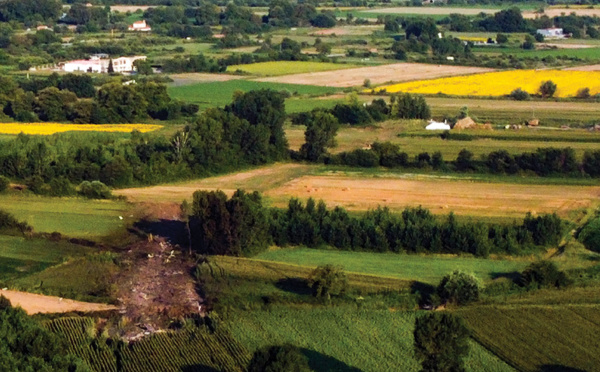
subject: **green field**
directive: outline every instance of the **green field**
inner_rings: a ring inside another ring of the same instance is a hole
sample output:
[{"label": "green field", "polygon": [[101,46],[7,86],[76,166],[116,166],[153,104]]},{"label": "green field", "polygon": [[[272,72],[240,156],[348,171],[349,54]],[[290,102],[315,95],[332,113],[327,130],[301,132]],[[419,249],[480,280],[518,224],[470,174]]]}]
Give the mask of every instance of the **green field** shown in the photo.
[{"label": "green field", "polygon": [[96,239],[123,229],[130,217],[126,215],[127,206],[125,202],[114,201],[89,200],[78,198],[51,198],[38,196],[0,195],[0,202],[1,208],[14,215],[20,220],[24,220],[33,227],[35,232],[59,232],[70,237]]},{"label": "green field", "polygon": [[348,64],[342,64],[318,62],[292,61],[276,61],[274,62],[265,62],[241,65],[234,65],[228,66],[228,72],[232,72],[241,71],[248,74],[264,76],[275,76],[311,72],[328,71],[356,67],[356,66]]},{"label": "green field", "polygon": [[572,306],[556,307],[524,306],[519,308],[509,307],[478,307],[458,311],[473,331],[475,339],[520,370],[527,371],[596,371],[600,363],[600,344],[597,339],[600,329],[600,306]]},{"label": "green field", "polygon": [[289,263],[306,266],[315,266],[327,264],[333,264],[342,265],[347,271],[392,277],[407,280],[416,280],[431,284],[437,284],[442,277],[452,271],[458,269],[473,273],[482,280],[488,281],[500,275],[520,271],[532,261],[526,258],[521,259],[501,260],[439,255],[413,255],[388,253],[350,252],[331,250],[321,250],[304,248],[271,250],[260,254],[254,258],[264,260]]},{"label": "green field", "polygon": [[178,99],[199,104],[202,109],[225,106],[231,102],[234,92],[239,91],[247,92],[253,90],[263,89],[286,90],[292,94],[303,95],[322,95],[337,92],[337,88],[322,87],[305,85],[274,83],[259,82],[243,80],[232,80],[225,82],[213,82],[173,87],[168,87],[168,92],[172,98]]},{"label": "green field", "polygon": [[551,49],[529,50],[518,48],[503,48],[481,47],[475,47],[471,50],[476,54],[489,55],[513,55],[517,57],[535,57],[542,58],[551,56],[556,57],[560,57],[575,58],[587,60],[600,60],[600,48],[581,48],[559,49]]},{"label": "green field", "polygon": [[[309,357],[309,364],[317,371],[374,371],[417,371],[419,366],[413,355],[413,338],[412,334],[415,318],[415,312],[395,312],[388,310],[365,311],[351,307],[335,307],[333,308],[278,308],[267,311],[248,311],[235,313],[231,318],[236,320],[226,325],[235,338],[252,352],[263,346],[288,342],[302,348]],[[465,359],[468,371],[512,371],[510,367],[473,341],[470,355]]]},{"label": "green field", "polygon": [[8,236],[0,235],[0,282],[5,283],[35,273],[62,262],[71,257],[80,257],[92,251],[93,249],[75,245],[65,242],[54,242],[41,239],[27,239],[22,237]]}]

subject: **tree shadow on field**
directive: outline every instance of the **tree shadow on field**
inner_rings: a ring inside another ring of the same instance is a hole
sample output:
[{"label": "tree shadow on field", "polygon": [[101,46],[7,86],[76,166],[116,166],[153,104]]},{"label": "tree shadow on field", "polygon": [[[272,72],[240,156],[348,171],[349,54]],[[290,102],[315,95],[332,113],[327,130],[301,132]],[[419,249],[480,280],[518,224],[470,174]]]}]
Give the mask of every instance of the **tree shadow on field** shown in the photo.
[{"label": "tree shadow on field", "polygon": [[166,238],[171,244],[186,247],[188,246],[188,235],[185,222],[174,220],[161,219],[156,221],[142,220],[135,223],[134,227],[141,230],[146,233]]},{"label": "tree shadow on field", "polygon": [[419,307],[423,307],[431,304],[431,297],[436,291],[436,287],[430,284],[417,281],[414,281],[411,285],[410,292],[411,290],[411,294],[420,294],[419,303]]},{"label": "tree shadow on field", "polygon": [[300,295],[311,295],[312,293],[311,289],[307,284],[306,279],[297,277],[295,278],[289,277],[291,278],[286,278],[278,280],[275,284],[276,287],[284,291]]},{"label": "tree shadow on field", "polygon": [[585,370],[566,366],[560,365],[544,365],[540,367],[540,372],[586,372]]},{"label": "tree shadow on field", "polygon": [[514,272],[492,272],[490,275],[493,280],[502,278],[506,278],[516,283],[520,280],[521,276],[521,273],[516,271],[512,271]]},{"label": "tree shadow on field", "polygon": [[217,372],[221,371],[212,367],[198,364],[199,365],[191,365],[182,367],[181,371],[184,372]]},{"label": "tree shadow on field", "polygon": [[362,372],[362,370],[356,367],[352,367],[341,361],[337,359],[310,349],[302,348],[301,351],[308,359],[310,368],[317,372]]}]

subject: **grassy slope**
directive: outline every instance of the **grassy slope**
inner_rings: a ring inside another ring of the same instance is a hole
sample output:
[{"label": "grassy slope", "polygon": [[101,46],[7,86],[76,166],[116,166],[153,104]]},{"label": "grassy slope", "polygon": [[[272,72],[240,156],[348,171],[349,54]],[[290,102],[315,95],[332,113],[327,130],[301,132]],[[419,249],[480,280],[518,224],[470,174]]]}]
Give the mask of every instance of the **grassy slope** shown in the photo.
[{"label": "grassy slope", "polygon": [[[345,307],[331,308],[296,309],[284,308],[267,311],[250,311],[235,313],[235,322],[227,325],[235,338],[248,348],[251,352],[262,346],[289,342],[306,349],[311,365],[318,371],[416,371],[420,368],[413,356],[413,346],[412,333],[415,316],[415,312],[394,312],[387,310],[362,311],[358,309]],[[511,368],[476,343],[472,343],[472,350],[466,362],[469,371],[511,371]]]},{"label": "grassy slope", "polygon": [[22,237],[8,236],[0,235],[0,279],[4,282],[23,277],[30,274],[38,272],[48,267],[61,262],[69,257],[80,257],[92,251],[90,248],[79,246],[64,242],[55,242],[39,239],[26,239]]},{"label": "grassy slope", "polygon": [[171,97],[185,101],[199,104],[202,109],[213,107],[223,106],[230,103],[234,92],[238,90],[246,92],[252,90],[263,89],[286,90],[293,94],[306,95],[321,95],[336,92],[336,88],[321,87],[304,85],[258,82],[243,80],[233,80],[225,82],[216,82],[202,83],[191,85],[171,87],[168,90]]},{"label": "grassy slope", "polygon": [[315,266],[327,264],[339,264],[349,271],[377,275],[388,276],[408,280],[417,280],[431,284],[436,284],[443,276],[452,271],[458,269],[473,273],[483,280],[488,281],[501,274],[506,274],[521,270],[530,263],[530,259],[524,258],[516,258],[509,260],[498,260],[451,256],[433,255],[413,255],[385,253],[352,252],[299,248],[297,249],[284,249],[267,251],[258,255],[256,259],[289,263],[306,266]]},{"label": "grassy slope", "polygon": [[[77,237],[93,239],[104,236],[123,228],[126,220],[126,203],[118,201],[100,201],[75,198],[52,198],[33,196],[0,195],[0,202],[1,208],[32,225],[36,232],[59,232],[70,237]],[[119,219],[119,215],[125,218],[123,220]]]}]

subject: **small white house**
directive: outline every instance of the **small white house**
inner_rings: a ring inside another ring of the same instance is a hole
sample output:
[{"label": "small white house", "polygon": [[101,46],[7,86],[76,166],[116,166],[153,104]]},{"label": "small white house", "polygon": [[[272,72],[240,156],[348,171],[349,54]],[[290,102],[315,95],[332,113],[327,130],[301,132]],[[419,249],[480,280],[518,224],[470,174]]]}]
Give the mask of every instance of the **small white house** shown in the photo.
[{"label": "small white house", "polygon": [[145,20],[141,20],[143,21],[137,21],[135,22],[131,25],[128,28],[129,31],[134,31],[147,32],[151,31],[151,27],[148,25],[147,24]]},{"label": "small white house", "polygon": [[428,130],[450,130],[451,128],[449,124],[448,125],[446,121],[442,122],[437,122],[431,119],[425,129]]},{"label": "small white house", "polygon": [[109,60],[105,59],[94,59],[90,60],[76,60],[65,62],[62,69],[66,72],[79,72],[102,73],[106,73],[108,68]]},{"label": "small white house", "polygon": [[565,35],[562,28],[547,28],[545,29],[537,29],[536,33],[543,35],[545,39],[546,38],[563,38],[566,36]]}]

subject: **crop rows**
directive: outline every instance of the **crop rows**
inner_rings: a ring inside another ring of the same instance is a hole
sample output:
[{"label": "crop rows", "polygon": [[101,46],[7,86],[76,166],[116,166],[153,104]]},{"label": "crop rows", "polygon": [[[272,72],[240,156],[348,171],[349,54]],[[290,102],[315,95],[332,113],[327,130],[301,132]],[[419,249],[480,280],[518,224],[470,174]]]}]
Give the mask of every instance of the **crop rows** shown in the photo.
[{"label": "crop rows", "polygon": [[131,344],[116,348],[111,348],[104,342],[93,337],[95,330],[93,318],[80,318],[74,317],[56,319],[45,324],[48,329],[56,333],[63,335],[68,344],[69,352],[83,359],[93,371],[103,372],[108,371],[139,372],[156,371],[188,371],[213,369],[223,371],[244,371],[250,360],[250,356],[247,350],[234,340],[226,331],[222,330],[212,333],[204,328],[199,328],[174,332],[166,332],[158,333]]},{"label": "crop rows", "polygon": [[113,371],[117,372],[117,361],[114,352],[104,342],[94,342],[95,328],[94,319],[90,318],[69,317],[67,318],[60,318],[46,323],[46,327],[51,331],[62,335],[66,340],[69,352],[85,360],[93,371],[105,371],[109,372]]},{"label": "crop rows", "polygon": [[600,362],[600,345],[597,340],[600,329],[600,306],[573,306],[555,307],[525,306],[520,308],[496,307],[483,307],[460,311],[472,330],[476,339],[493,352],[521,370],[536,371],[546,368],[574,368],[584,370],[596,370]]}]

